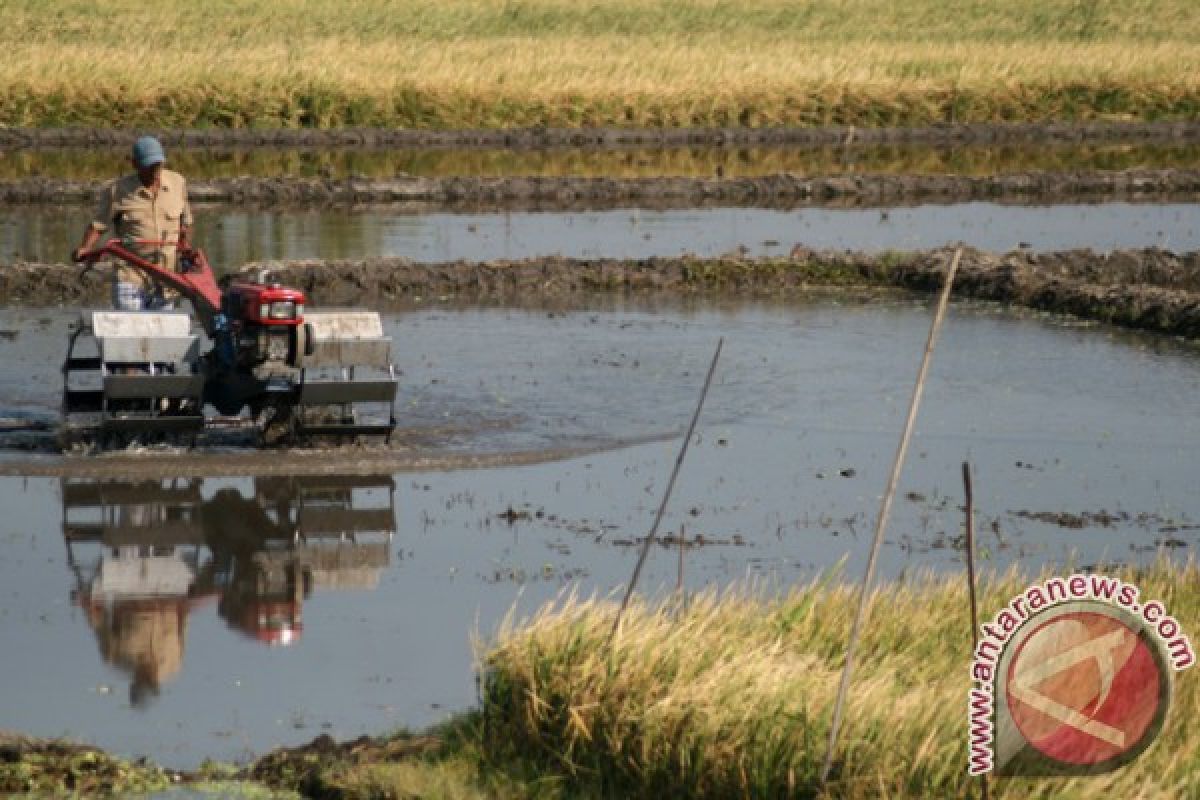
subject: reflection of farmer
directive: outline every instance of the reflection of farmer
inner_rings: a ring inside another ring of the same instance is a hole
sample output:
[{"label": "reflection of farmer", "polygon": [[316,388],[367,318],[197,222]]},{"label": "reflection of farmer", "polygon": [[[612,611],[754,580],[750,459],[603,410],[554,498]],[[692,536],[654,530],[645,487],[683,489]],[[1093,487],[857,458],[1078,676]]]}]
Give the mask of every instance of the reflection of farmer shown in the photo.
[{"label": "reflection of farmer", "polygon": [[105,661],[132,674],[130,701],[134,707],[144,707],[152,697],[158,695],[161,685],[174,676],[182,667],[187,618],[190,602],[186,597],[122,599],[107,608],[102,605],[88,605],[87,610],[89,622],[96,634],[101,653]]},{"label": "reflection of farmer", "polygon": [[[182,668],[188,617],[192,608],[203,599],[199,551],[186,546],[189,542],[187,515],[190,504],[200,499],[200,481],[91,482],[66,479],[61,484],[67,563],[76,577],[70,600],[83,610],[104,661],[130,676],[130,703],[142,707]],[[101,545],[97,560],[81,565],[77,559],[76,545],[88,542]]]},{"label": "reflection of farmer", "polygon": [[[302,607],[317,586],[336,588],[375,588],[380,570],[388,564],[389,543],[394,523],[393,481],[390,477],[366,483],[388,489],[386,508],[355,508],[354,494],[360,479],[328,479],[256,478],[254,499],[247,499],[236,487],[224,486],[205,499],[200,479],[140,482],[63,480],[63,525],[68,564],[77,580],[70,599],[84,611],[103,660],[130,676],[130,703],[142,708],[182,669],[189,615],[201,602],[218,597],[217,613],[234,629],[269,645],[288,645],[303,635]],[[74,547],[84,541],[102,546],[98,559],[85,565],[77,563]],[[355,535],[386,533],[387,541],[358,542]],[[304,538],[304,530],[334,546],[311,544]]]},{"label": "reflection of farmer", "polygon": [[[135,252],[165,268],[175,270],[177,248],[187,248],[192,220],[185,180],[179,173],[164,169],[165,153],[160,142],[153,137],[143,136],[135,142],[132,152],[132,162],[136,172],[108,184],[101,189],[95,214],[73,256],[77,261],[81,253],[93,247],[110,225],[121,239],[143,240],[159,243],[133,246]],[[130,311],[169,308],[177,295],[172,291],[169,295],[134,268],[122,264],[117,267],[113,292],[113,304],[116,309]]]}]

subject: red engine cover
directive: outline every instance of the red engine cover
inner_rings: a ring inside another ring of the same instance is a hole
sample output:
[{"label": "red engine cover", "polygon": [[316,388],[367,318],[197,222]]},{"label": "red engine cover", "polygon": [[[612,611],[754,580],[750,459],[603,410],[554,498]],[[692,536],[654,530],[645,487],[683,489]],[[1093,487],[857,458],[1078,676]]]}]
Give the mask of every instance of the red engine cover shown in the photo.
[{"label": "red engine cover", "polygon": [[[303,323],[303,308],[306,302],[305,294],[300,290],[276,284],[267,285],[256,283],[233,283],[228,291],[230,301],[227,308],[242,321],[269,326],[295,326]],[[274,304],[286,304],[291,304],[291,314],[287,316],[272,316],[271,309]],[[266,316],[262,312],[264,305],[268,310]]]}]

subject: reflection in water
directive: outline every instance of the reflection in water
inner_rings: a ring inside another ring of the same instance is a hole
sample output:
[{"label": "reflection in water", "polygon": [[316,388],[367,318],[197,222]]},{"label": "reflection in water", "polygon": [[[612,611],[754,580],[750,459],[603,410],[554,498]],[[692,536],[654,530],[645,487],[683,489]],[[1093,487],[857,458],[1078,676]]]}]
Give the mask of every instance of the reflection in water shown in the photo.
[{"label": "reflection in water", "polygon": [[[1200,249],[1200,205],[1184,203],[1146,204],[1118,202],[1024,206],[973,202],[954,204],[872,209],[802,208],[788,210],[745,208],[479,213],[409,213],[397,208],[246,210],[222,205],[197,209],[196,229],[216,270],[232,270],[248,262],[266,260],[407,258],[424,263],[546,257],[613,258],[676,257],[687,252],[698,257],[715,257],[735,252],[747,256],[785,256],[793,245],[874,252],[938,247],[959,241],[984,250],[1006,252],[1024,244],[1038,252],[1088,247],[1097,251],[1155,246],[1182,253]],[[87,208],[7,207],[0,210],[0,263],[21,260],[61,264],[67,257],[66,245],[88,222]]]},{"label": "reflection in water", "polygon": [[[246,176],[322,178],[420,176],[589,176],[612,177],[691,176],[752,176],[786,172],[806,174],[883,173],[925,174],[948,173],[983,175],[1017,171],[1112,170],[1136,168],[1191,168],[1200,163],[1200,145],[1190,141],[1130,142],[1095,142],[979,143],[937,147],[919,144],[857,144],[850,146],[647,147],[597,148],[419,148],[403,147],[237,148],[171,147],[171,164],[192,180]],[[44,177],[94,181],[113,178],[128,157],[122,148],[60,148],[0,150],[0,181]]]},{"label": "reflection in water", "polygon": [[289,645],[302,634],[302,605],[316,588],[374,589],[389,560],[389,545],[395,530],[394,482],[391,477],[332,477],[261,477],[254,480],[253,497],[247,498],[237,488],[224,487],[205,497],[201,478],[141,482],[62,480],[63,531],[69,565],[76,579],[70,598],[84,610],[104,660],[131,675],[130,702],[143,707],[182,667],[189,613],[200,604],[215,601],[218,613],[231,628],[269,645]]}]

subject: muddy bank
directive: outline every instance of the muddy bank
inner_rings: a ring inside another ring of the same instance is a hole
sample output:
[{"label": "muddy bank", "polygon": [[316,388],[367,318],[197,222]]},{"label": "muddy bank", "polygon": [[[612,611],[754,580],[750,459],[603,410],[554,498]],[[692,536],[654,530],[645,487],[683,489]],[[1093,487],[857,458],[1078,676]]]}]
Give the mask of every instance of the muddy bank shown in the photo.
[{"label": "muddy bank", "polygon": [[385,737],[362,736],[350,741],[339,742],[329,735],[322,735],[306,744],[291,748],[279,748],[263,756],[237,774],[240,780],[252,781],[279,790],[294,791],[306,797],[321,798],[337,798],[359,796],[345,785],[346,772],[358,767],[434,758],[447,752],[446,743],[436,734],[410,734],[401,732]]},{"label": "muddy bank", "polygon": [[181,447],[166,448],[158,452],[109,452],[99,456],[85,454],[63,457],[52,455],[53,440],[43,438],[49,443],[41,455],[30,457],[15,454],[0,461],[0,476],[38,476],[84,478],[148,478],[168,474],[174,477],[263,476],[381,475],[397,473],[479,469],[532,465],[561,460],[635,444],[649,439],[620,440],[589,447],[561,447],[523,452],[474,453],[470,452],[445,452],[430,454],[424,450],[403,451],[381,447],[348,447],[316,450],[288,449],[285,459],[277,452],[254,450],[240,452],[191,450]]},{"label": "muddy bank", "polygon": [[0,794],[7,796],[14,794],[41,796],[108,796],[145,793],[164,789],[183,780],[185,776],[142,761],[134,762],[114,757],[97,748],[62,740],[37,738],[0,730]]},{"label": "muddy bank", "polygon": [[[780,173],[816,175],[879,173],[902,174],[1003,174],[1034,170],[1046,171],[1192,168],[1200,166],[1200,139],[1184,138],[1175,140],[1055,141],[1037,144],[974,142],[939,147],[918,143],[896,143],[705,146],[663,146],[508,148],[309,146],[281,147],[171,147],[171,166],[192,181],[246,176],[392,179],[397,176],[540,176],[661,177],[756,176]],[[0,150],[0,182],[36,177],[89,181],[108,180],[128,159],[128,145],[83,147],[52,147]]]},{"label": "muddy bank", "polygon": [[339,743],[326,734],[298,747],[275,749],[243,768],[215,763],[207,764],[195,771],[175,770],[142,759],[130,760],[114,756],[102,749],[64,739],[46,739],[0,730],[0,793],[39,796],[121,797],[167,791],[180,786],[194,787],[206,797],[257,796],[268,790],[294,792],[305,797],[334,797],[357,796],[341,784],[346,771],[356,766],[374,765],[433,757],[445,750],[444,742],[435,734],[396,734],[386,737],[363,737]]},{"label": "muddy bank", "polygon": [[[1074,198],[1188,200],[1200,197],[1200,169],[1133,169],[1120,171],[1028,172],[983,176],[878,174],[807,176],[790,173],[741,177],[683,177],[621,178],[556,176],[540,177],[398,177],[391,179],[258,178],[254,177],[204,180],[188,184],[193,203],[249,204],[260,207],[347,204],[406,204],[419,209],[440,208],[456,210],[507,209],[600,209],[636,206],[655,208],[688,208],[720,205],[783,208],[829,205],[873,207],[921,202],[1012,201],[1050,201]],[[44,178],[30,178],[0,183],[0,204],[74,204],[91,203],[101,183]]]},{"label": "muddy bank", "polygon": [[[385,302],[411,302],[423,298],[517,301],[531,297],[562,296],[583,292],[662,292],[731,295],[795,292],[818,286],[880,286],[929,291],[939,288],[950,257],[950,247],[919,253],[866,254],[849,251],[814,251],[796,247],[787,259],[652,259],[635,261],[540,259],[518,262],[462,263],[422,266],[406,262],[294,263],[283,268],[280,278],[326,303],[351,303],[374,297]],[[957,296],[1068,314],[1095,321],[1188,337],[1200,337],[1200,253],[1176,254],[1153,248],[1100,254],[1085,250],[1041,254],[1023,251],[998,254],[966,250],[954,290]]]},{"label": "muddy bank", "polygon": [[[466,262],[421,265],[404,259],[248,264],[242,270],[250,274],[269,267],[280,281],[302,288],[319,305],[364,304],[382,308],[401,308],[434,301],[525,303],[535,300],[565,299],[587,293],[663,293],[735,296],[802,291],[820,286],[875,286],[931,291],[939,286],[951,252],[948,248],[912,253],[867,254],[853,251],[813,251],[797,246],[787,258],[748,259],[733,257],[714,259],[662,258],[639,260],[541,258],[518,261]],[[1097,254],[1089,250],[1039,253],[1021,250],[1000,254],[967,249],[954,291],[957,296],[1075,315],[1085,319],[1187,337],[1200,337],[1200,251],[1181,254],[1153,248]],[[107,279],[97,270],[80,280],[78,267],[22,263],[0,266],[0,299],[17,306],[85,306],[106,302]]]},{"label": "muddy bank", "polygon": [[[166,145],[190,147],[359,147],[532,148],[569,147],[610,148],[632,146],[731,146],[907,143],[937,145],[996,142],[1115,141],[1171,141],[1200,140],[1200,122],[1166,122],[1118,123],[1100,122],[944,125],[921,127],[862,128],[846,126],[791,128],[541,128],[443,131],[388,129],[236,129],[162,130],[155,132]],[[131,144],[142,131],[101,128],[0,128],[0,148],[123,146]]]}]

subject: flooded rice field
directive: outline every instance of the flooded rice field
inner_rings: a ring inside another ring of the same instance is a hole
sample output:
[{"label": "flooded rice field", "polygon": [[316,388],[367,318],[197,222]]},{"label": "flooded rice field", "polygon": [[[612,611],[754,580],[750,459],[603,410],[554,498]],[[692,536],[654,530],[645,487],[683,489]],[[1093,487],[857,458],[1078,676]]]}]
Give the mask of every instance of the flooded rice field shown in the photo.
[{"label": "flooded rice field", "polygon": [[[743,208],[583,211],[520,211],[477,213],[410,213],[390,208],[295,210],[248,210],[226,206],[197,207],[196,235],[214,264],[229,269],[250,261],[306,259],[359,259],[393,255],[427,263],[520,259],[554,255],[581,258],[641,258],[690,254],[706,258],[736,252],[752,255],[786,255],[795,244],[814,249],[845,249],[871,252],[928,249],[956,242],[999,253],[1025,246],[1042,252],[1088,247],[1098,251],[1155,246],[1181,253],[1200,249],[1200,204],[1107,203],[1030,206],[976,202],[959,204],[867,209],[806,208],[787,210]],[[0,206],[0,261],[64,262],[91,216],[86,207]]]},{"label": "flooded rice field", "polygon": [[[750,177],[790,171],[805,174],[841,174],[858,173],[990,175],[1003,172],[1193,168],[1200,166],[1200,144],[1193,139],[1170,141],[1046,142],[1035,146],[1013,143],[964,144],[936,148],[925,144],[867,143],[851,146],[699,146],[592,148],[567,147],[549,148],[344,147],[296,148],[248,147],[217,149],[195,145],[171,147],[171,167],[196,180],[250,176],[343,178],[353,176],[388,178],[403,175],[426,177],[585,176],[623,177],[706,176]],[[127,144],[121,147],[0,149],[0,182],[33,178],[104,179],[114,177],[127,161]]]},{"label": "flooded rice field", "polygon": [[[693,591],[751,579],[769,592],[835,569],[859,577],[929,324],[928,297],[865,290],[792,293],[786,302],[544,293],[520,307],[421,307],[383,314],[400,377],[399,430],[385,458],[372,449],[234,451],[214,446],[86,456],[53,453],[67,333],[78,309],[0,307],[0,727],[38,736],[65,736],[185,769],[209,758],[242,760],[282,744],[424,726],[476,702],[470,640],[564,592],[607,593],[624,586],[659,501],[716,340],[725,337],[723,358],[641,587],[661,594],[681,579]],[[1200,206],[1168,192],[1129,189],[1154,176],[1125,175],[1105,189],[1105,170],[1197,170],[1200,144],[1158,132],[1148,141],[962,142],[940,147],[898,143],[652,147],[170,147],[172,165],[194,181],[254,177],[321,181],[551,177],[734,179],[784,174],[933,176],[927,191],[851,207],[787,208],[756,202],[653,209],[622,203],[541,205],[540,198],[478,211],[337,203],[197,203],[196,237],[220,270],[255,261],[405,258],[427,264],[532,259],[787,255],[795,247],[841,251],[927,250],[960,241],[985,251],[1160,248],[1181,253],[1200,250]],[[1196,343],[967,301],[954,304],[941,338],[879,568],[889,578],[962,568],[961,462],[973,464],[983,568],[1026,570],[1192,558],[1200,542],[1199,350]],[[62,206],[35,198],[0,207],[0,263],[62,264],[91,216],[79,199],[126,162],[122,147],[0,149],[0,183],[65,183]],[[1010,177],[1016,191],[970,202],[934,184],[945,174]],[[1072,170],[1091,173],[1075,194],[1055,193]],[[1054,173],[1040,195],[1019,185],[1034,172]]]},{"label": "flooded rice field", "polygon": [[[642,587],[664,592],[677,581],[677,543],[685,543],[684,581],[689,588],[720,587],[747,576],[779,588],[842,564],[851,578],[860,574],[930,318],[925,301],[890,293],[868,298],[832,294],[784,304],[603,301],[567,308],[421,310],[386,316],[401,375],[401,426],[440,433],[421,444],[423,452],[536,453],[586,445],[590,453],[548,463],[454,471],[405,471],[375,475],[146,478],[113,459],[105,477],[0,477],[0,652],[5,653],[0,716],[5,727],[37,735],[65,735],[183,767],[210,757],[236,759],[328,732],[337,738],[427,724],[475,702],[469,638],[475,629],[486,635],[513,606],[525,613],[563,590],[607,593],[627,580],[659,500],[717,338],[726,337],[721,364]],[[961,568],[960,463],[973,463],[983,566],[1026,569],[1188,557],[1200,546],[1199,421],[1200,356],[1190,343],[976,304],[955,304],[943,332],[880,566],[887,577]],[[72,312],[40,309],[0,309],[0,417],[54,420],[59,360]]]}]

